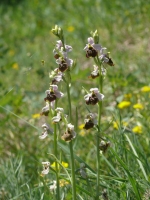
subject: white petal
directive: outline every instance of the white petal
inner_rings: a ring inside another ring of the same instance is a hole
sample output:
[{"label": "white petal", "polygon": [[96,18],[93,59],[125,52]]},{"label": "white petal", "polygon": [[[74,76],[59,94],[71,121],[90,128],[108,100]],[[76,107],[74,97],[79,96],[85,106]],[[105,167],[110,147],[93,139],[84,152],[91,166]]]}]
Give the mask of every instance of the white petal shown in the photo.
[{"label": "white petal", "polygon": [[74,129],[74,124],[73,126],[70,122],[67,126],[69,127],[67,128],[71,130],[69,131],[73,131]]},{"label": "white petal", "polygon": [[99,44],[95,44],[93,45],[92,45],[95,50],[100,51],[101,50],[101,46]]},{"label": "white petal", "polygon": [[43,164],[41,165],[48,166],[50,165],[50,162],[46,161],[41,163]]},{"label": "white petal", "polygon": [[64,109],[59,107],[58,106],[55,110],[58,112],[64,112]]},{"label": "white petal", "polygon": [[58,115],[54,117],[53,116],[52,121],[56,123],[60,122],[61,118],[61,117],[62,116]]},{"label": "white petal", "polygon": [[50,85],[50,87],[53,87],[51,88],[55,91],[54,92],[58,90],[58,86],[56,85]]},{"label": "white petal", "polygon": [[97,88],[92,88],[91,87],[90,92],[94,92],[95,94],[99,92],[99,89]]},{"label": "white petal", "polygon": [[49,167],[47,168],[42,171],[42,175],[45,175],[49,173]]},{"label": "white petal", "polygon": [[89,37],[87,41],[88,41],[88,43],[92,45],[93,43],[94,45],[94,39],[91,37]]},{"label": "white petal", "polygon": [[72,66],[73,62],[73,60],[72,59],[68,59],[67,57],[66,62],[68,66]]},{"label": "white petal", "polygon": [[41,136],[39,136],[39,139],[44,139],[48,136],[48,132],[46,130],[44,133],[43,132]]},{"label": "white petal", "polygon": [[72,47],[68,45],[65,45],[65,48],[67,52],[71,52],[72,51]]},{"label": "white petal", "polygon": [[45,93],[48,94],[50,93],[50,90],[46,90]]},{"label": "white petal", "polygon": [[92,94],[88,94],[84,96],[85,101],[88,101]]},{"label": "white petal", "polygon": [[72,138],[73,140],[76,136],[76,132],[74,131],[72,131],[72,134],[73,138]]},{"label": "white petal", "polygon": [[103,100],[104,96],[104,95],[100,93],[97,93],[95,94],[99,101]]},{"label": "white petal", "polygon": [[61,92],[57,91],[55,91],[55,94],[57,98],[60,98],[64,96],[65,95]]},{"label": "white petal", "polygon": [[85,52],[86,51],[89,49],[89,45],[86,45],[84,48]]}]

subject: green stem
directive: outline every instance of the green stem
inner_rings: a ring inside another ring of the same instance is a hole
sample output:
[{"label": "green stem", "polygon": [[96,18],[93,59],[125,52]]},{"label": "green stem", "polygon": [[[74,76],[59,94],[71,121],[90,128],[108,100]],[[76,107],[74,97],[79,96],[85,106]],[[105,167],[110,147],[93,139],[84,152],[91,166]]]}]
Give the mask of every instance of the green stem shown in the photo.
[{"label": "green stem", "polygon": [[[102,102],[101,100],[98,104],[99,108],[98,109],[98,130],[96,138],[97,139],[96,141],[97,157],[97,177],[96,192],[96,199],[99,199],[99,191],[100,175],[100,157],[99,150],[100,152],[99,148],[101,133],[100,127],[101,125],[102,106]],[[99,80],[98,85],[99,83],[99,89],[100,93],[102,93],[103,87],[103,79],[102,75],[101,64],[98,57],[97,56],[97,60],[96,64],[97,63],[99,67]]]},{"label": "green stem", "polygon": [[[57,161],[55,160],[56,174],[57,189],[57,195],[56,193],[57,200],[61,199],[60,198],[60,194],[59,181],[59,170]],[[57,159],[58,157],[57,142],[57,124],[54,124],[54,154]],[[56,99],[55,106],[55,110],[57,107],[57,101]],[[53,115],[56,115],[56,111],[55,114]]]},{"label": "green stem", "polygon": [[75,172],[74,158],[73,149],[73,144],[71,140],[69,143],[69,144],[71,159],[71,172],[72,184],[72,188],[73,200],[76,200],[76,187]]},{"label": "green stem", "polygon": [[[71,199],[76,200],[76,185],[75,174],[75,170],[74,157],[73,148],[73,144],[71,140],[69,143],[70,152],[71,160],[71,171],[72,187],[72,192],[73,198]],[[69,122],[71,122],[71,115],[72,117],[71,108],[71,103],[70,90],[69,83],[67,80],[67,94],[68,98],[69,110]],[[68,77],[70,80],[70,75],[68,71],[67,74],[68,72]]]},{"label": "green stem", "polygon": [[71,110],[71,103],[70,90],[69,83],[67,81],[67,95],[68,99],[69,113],[69,123],[71,120],[72,113]]}]

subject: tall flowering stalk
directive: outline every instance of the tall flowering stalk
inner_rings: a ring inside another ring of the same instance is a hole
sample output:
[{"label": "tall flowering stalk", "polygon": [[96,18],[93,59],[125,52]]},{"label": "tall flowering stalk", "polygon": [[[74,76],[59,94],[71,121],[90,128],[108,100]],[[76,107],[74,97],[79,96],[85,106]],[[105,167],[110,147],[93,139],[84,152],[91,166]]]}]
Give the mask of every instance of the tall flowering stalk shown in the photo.
[{"label": "tall flowering stalk", "polygon": [[[98,77],[98,88],[91,88],[89,93],[84,97],[85,100],[87,105],[94,105],[98,104],[98,116],[97,129],[96,140],[96,144],[97,154],[96,152],[97,160],[97,165],[96,163],[97,169],[97,177],[96,192],[95,199],[99,199],[99,195],[100,175],[100,149],[101,148],[100,138],[102,138],[101,124],[102,112],[102,101],[104,97],[103,92],[103,77],[105,76],[106,72],[106,64],[112,66],[114,65],[113,62],[109,56],[109,53],[105,53],[106,48],[103,48],[99,43],[99,37],[97,31],[96,29],[96,31],[92,33],[92,37],[89,37],[87,41],[88,41],[84,49],[86,52],[86,57],[89,58],[93,58],[95,63],[94,67],[94,71],[91,72],[90,78],[94,79]],[[88,123],[83,127],[86,129],[92,128],[96,123],[94,125],[94,122],[91,116],[90,115],[90,119],[88,119]]]},{"label": "tall flowering stalk", "polygon": [[67,119],[64,121],[68,122],[66,124],[66,131],[62,137],[65,141],[69,142],[70,153],[71,159],[71,164],[72,190],[73,200],[76,200],[76,188],[75,171],[74,156],[73,149],[73,145],[72,141],[76,136],[76,134],[74,130],[74,126],[71,123],[72,116],[71,109],[72,111],[71,104],[70,88],[71,82],[71,76],[70,71],[73,64],[74,64],[72,59],[68,58],[68,52],[72,51],[72,47],[64,43],[64,39],[63,32],[61,28],[57,26],[56,25],[54,29],[52,29],[52,33],[57,36],[60,40],[58,41],[54,50],[54,54],[56,59],[56,63],[59,65],[58,69],[63,75],[62,74],[64,82],[65,80],[67,93],[68,103],[68,107],[69,117],[68,121]]},{"label": "tall flowering stalk", "polygon": [[[59,200],[60,198],[60,186],[59,182],[60,170],[58,159],[58,147],[57,143],[59,138],[57,123],[62,123],[65,127],[65,131],[61,138],[69,144],[70,153],[71,161],[71,172],[72,194],[72,199],[77,200],[76,189],[75,168],[73,146],[73,142],[72,140],[76,137],[76,133],[74,129],[74,125],[72,123],[72,111],[70,90],[71,84],[71,71],[74,64],[73,60],[68,57],[68,52],[72,51],[72,47],[65,44],[64,39],[63,32],[61,28],[57,26],[51,31],[55,35],[59,38],[53,51],[54,57],[56,60],[57,68],[52,71],[49,76],[51,80],[49,88],[46,92],[46,97],[44,98],[46,105],[42,108],[41,115],[48,116],[50,112],[52,115],[53,130],[46,122],[42,126],[43,130],[42,135],[38,137],[43,140],[50,134],[53,134],[54,146],[55,168],[56,176],[56,180],[52,181],[54,182],[53,188],[51,185],[50,190],[56,191],[56,199]],[[92,35],[92,37],[88,38],[88,43],[85,47],[86,55],[87,58],[93,58],[95,63],[94,69],[91,73],[90,78],[93,79],[98,78],[98,87],[92,88],[90,90],[84,97],[85,101],[87,105],[98,105],[98,113],[91,113],[91,112],[87,114],[85,120],[84,119],[85,124],[83,128],[87,130],[91,128],[95,127],[97,131],[96,134],[96,147],[97,151],[96,156],[97,164],[96,162],[97,169],[96,190],[95,199],[99,199],[100,171],[100,151],[101,149],[104,153],[109,145],[107,141],[101,140],[103,135],[101,127],[102,109],[102,102],[104,98],[103,91],[103,80],[106,73],[106,65],[114,66],[113,62],[109,56],[109,53],[105,53],[106,48],[103,48],[99,43],[99,38],[96,30]],[[64,108],[57,107],[60,99],[65,95],[59,91],[59,84],[62,80],[66,84],[66,88],[68,104],[68,115],[64,115]],[[48,175],[50,168],[50,162],[46,161],[47,162],[42,162],[43,166],[43,170],[41,174],[43,176]],[[88,175],[86,173],[86,166],[83,164],[80,169],[80,173],[83,178],[87,179]]]}]

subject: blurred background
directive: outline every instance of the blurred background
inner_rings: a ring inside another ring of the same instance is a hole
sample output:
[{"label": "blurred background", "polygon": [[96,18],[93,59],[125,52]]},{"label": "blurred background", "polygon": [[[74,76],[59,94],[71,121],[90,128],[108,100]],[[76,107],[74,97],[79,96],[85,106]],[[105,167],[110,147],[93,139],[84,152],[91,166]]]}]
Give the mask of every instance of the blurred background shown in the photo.
[{"label": "blurred background", "polygon": [[[108,68],[104,85],[104,89],[106,98],[104,103],[106,107],[110,108],[114,102],[116,103],[126,94],[136,94],[132,101],[136,103],[140,94],[139,92],[142,87],[150,84],[150,68],[149,64],[150,60],[150,1],[140,0],[112,0],[114,1],[106,0],[78,0],[74,1],[68,0],[60,0],[56,1],[50,0],[0,0],[0,107],[0,156],[2,172],[7,177],[7,172],[4,173],[4,168],[12,169],[8,161],[15,160],[16,166],[21,162],[24,171],[23,180],[28,180],[28,176],[33,178],[29,181],[35,183],[37,179],[40,162],[47,159],[47,152],[51,150],[52,146],[50,139],[40,141],[38,137],[41,132],[41,125],[48,119],[39,116],[41,110],[45,105],[44,101],[45,93],[49,86],[49,72],[57,67],[52,51],[53,51],[57,38],[51,33],[51,29],[57,24],[63,28],[66,41],[66,44],[73,46],[73,50],[70,54],[71,58],[76,60],[77,65],[72,74],[72,98],[74,111],[77,104],[80,113],[79,120],[79,125],[84,122],[82,116],[85,116],[85,108],[81,90],[83,85],[87,90],[96,84],[87,78],[94,67],[92,60],[85,57],[84,48],[91,31],[95,31],[97,29],[100,36],[100,44],[105,47],[110,52],[115,66]],[[150,120],[148,113],[150,110],[147,105],[147,109],[144,113],[145,118],[140,120],[148,119],[147,126]],[[86,153],[80,150],[80,141],[78,150],[78,154],[84,156]],[[129,118],[133,115],[133,111],[129,110],[126,113]],[[64,107],[68,105],[64,101],[59,104]],[[106,109],[106,118],[110,116]]]}]

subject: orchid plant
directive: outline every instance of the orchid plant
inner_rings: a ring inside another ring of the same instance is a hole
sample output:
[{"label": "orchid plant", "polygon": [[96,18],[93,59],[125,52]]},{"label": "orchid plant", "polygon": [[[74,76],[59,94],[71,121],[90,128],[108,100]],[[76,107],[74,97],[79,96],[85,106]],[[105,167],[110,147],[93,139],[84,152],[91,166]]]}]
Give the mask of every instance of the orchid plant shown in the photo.
[{"label": "orchid plant", "polygon": [[[38,137],[41,139],[45,139],[49,134],[53,135],[54,147],[55,166],[56,178],[54,182],[54,187],[50,186],[50,190],[56,190],[56,199],[59,200],[61,195],[60,192],[60,181],[59,166],[60,164],[58,154],[58,140],[64,140],[69,147],[71,162],[71,173],[72,195],[72,199],[75,200],[77,199],[77,191],[75,161],[74,156],[73,141],[76,137],[77,133],[76,132],[75,127],[72,123],[72,113],[71,96],[70,94],[72,69],[75,65],[75,62],[69,58],[69,54],[72,50],[72,46],[65,44],[65,41],[62,29],[56,25],[52,32],[59,39],[56,43],[56,45],[53,51],[54,57],[56,60],[57,68],[52,71],[49,76],[51,81],[50,84],[49,89],[46,90],[46,96],[44,99],[46,106],[42,108],[41,115],[48,117],[49,113],[53,113],[51,120],[53,125],[53,129],[46,122],[41,126],[44,130],[41,136]],[[93,58],[94,62],[94,71],[92,71],[90,77],[93,79],[98,79],[97,87],[91,88],[89,92],[85,89],[86,93],[84,97],[85,103],[87,105],[98,106],[98,113],[93,113],[90,110],[89,112],[84,120],[84,124],[83,128],[86,130],[94,128],[96,129],[96,151],[97,159],[96,163],[97,169],[97,178],[95,186],[95,193],[94,198],[99,200],[100,192],[100,150],[106,151],[106,146],[109,147],[109,142],[103,140],[103,134],[101,130],[102,104],[104,99],[103,88],[103,81],[106,74],[106,65],[114,66],[112,59],[109,57],[109,53],[105,53],[106,49],[99,44],[99,37],[97,31],[91,33],[92,37],[87,38],[88,43],[86,45],[84,49],[86,53],[86,58]],[[61,98],[67,98],[68,105],[68,115],[65,114],[64,108],[57,107]],[[80,167],[79,171],[82,177],[88,181],[88,176],[86,172],[86,163],[80,163]],[[46,161],[47,162],[42,162],[43,166],[42,176],[48,174],[50,169],[50,162]],[[66,88],[67,93],[67,97],[59,90],[59,83],[63,81]],[[66,130],[60,137],[58,127],[58,123],[61,128],[62,122]]]}]

